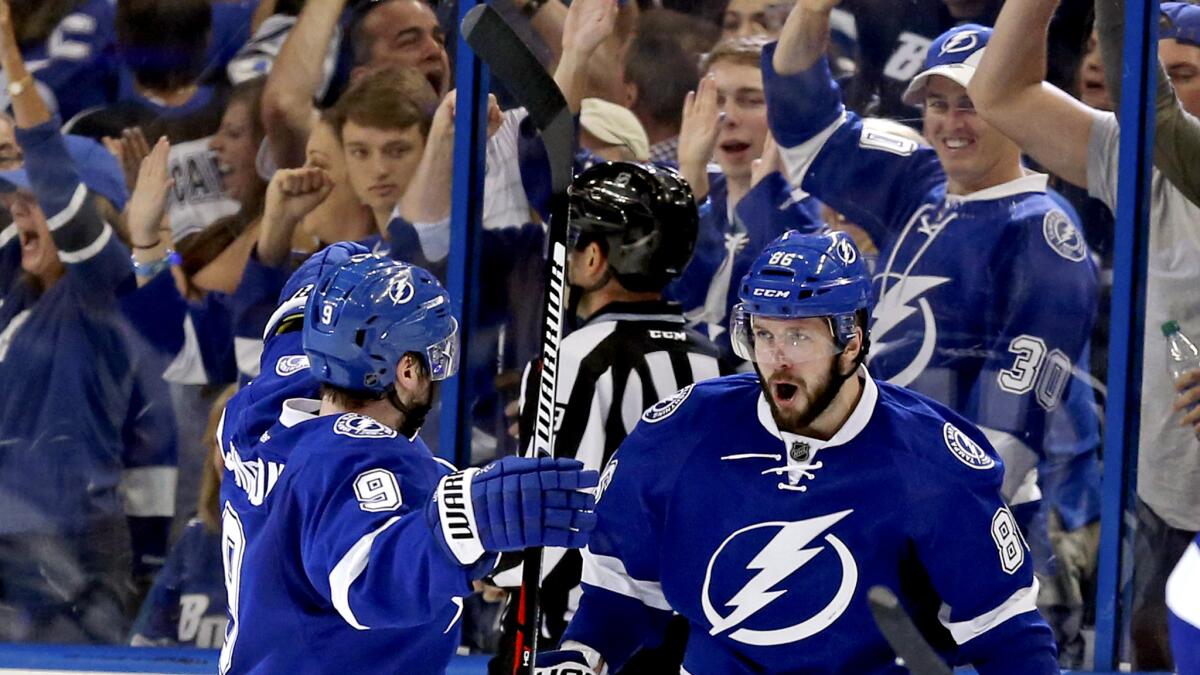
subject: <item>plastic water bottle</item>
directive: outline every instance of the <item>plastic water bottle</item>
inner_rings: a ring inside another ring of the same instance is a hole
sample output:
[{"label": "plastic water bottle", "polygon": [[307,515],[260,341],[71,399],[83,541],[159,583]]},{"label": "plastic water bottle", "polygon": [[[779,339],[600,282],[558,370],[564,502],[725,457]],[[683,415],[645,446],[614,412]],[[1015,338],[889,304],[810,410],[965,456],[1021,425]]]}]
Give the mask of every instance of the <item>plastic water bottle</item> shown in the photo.
[{"label": "plastic water bottle", "polygon": [[1172,320],[1164,323],[1161,328],[1163,334],[1167,341],[1167,369],[1172,381],[1176,382],[1187,372],[1196,369],[1200,369],[1200,352],[1195,345],[1186,335],[1182,333],[1177,322]]}]

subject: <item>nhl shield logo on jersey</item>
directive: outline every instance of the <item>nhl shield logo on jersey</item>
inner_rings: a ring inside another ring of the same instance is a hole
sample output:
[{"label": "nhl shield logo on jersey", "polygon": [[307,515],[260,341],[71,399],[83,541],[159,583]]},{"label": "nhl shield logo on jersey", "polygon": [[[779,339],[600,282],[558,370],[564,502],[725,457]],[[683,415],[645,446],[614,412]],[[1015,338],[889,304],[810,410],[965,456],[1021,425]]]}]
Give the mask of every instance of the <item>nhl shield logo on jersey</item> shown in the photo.
[{"label": "nhl shield logo on jersey", "polygon": [[649,423],[657,423],[668,417],[676,411],[684,402],[690,394],[694,385],[688,385],[671,396],[655,404],[645,411],[642,417],[643,420]]},{"label": "nhl shield logo on jersey", "polygon": [[1063,212],[1056,209],[1046,213],[1043,220],[1043,234],[1047,243],[1058,255],[1072,262],[1080,262],[1087,256],[1086,242],[1078,229]]},{"label": "nhl shield logo on jersey", "polygon": [[725,635],[732,640],[754,646],[777,646],[799,641],[824,631],[840,618],[854,597],[859,576],[857,563],[846,545],[828,530],[854,511],[845,511],[797,521],[772,521],[747,526],[729,535],[710,558],[703,585],[701,601],[712,635]]},{"label": "nhl shield logo on jersey", "polygon": [[277,362],[275,368],[276,374],[282,377],[287,377],[310,367],[307,355],[289,355],[280,358]]},{"label": "nhl shield logo on jersey", "polygon": [[984,470],[992,468],[995,464],[994,459],[989,455],[976,443],[963,432],[948,421],[943,427],[944,439],[948,448],[955,457],[965,464],[973,469]]},{"label": "nhl shield logo on jersey", "polygon": [[397,432],[391,428],[370,417],[353,413],[347,413],[340,416],[335,422],[333,431],[337,434],[354,438],[392,438],[397,436]]}]

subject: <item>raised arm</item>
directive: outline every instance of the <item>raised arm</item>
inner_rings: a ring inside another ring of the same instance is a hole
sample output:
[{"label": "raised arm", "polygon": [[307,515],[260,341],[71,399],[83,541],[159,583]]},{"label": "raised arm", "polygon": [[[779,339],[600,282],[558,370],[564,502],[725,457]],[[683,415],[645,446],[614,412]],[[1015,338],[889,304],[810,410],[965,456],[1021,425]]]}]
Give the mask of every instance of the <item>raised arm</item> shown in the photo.
[{"label": "raised arm", "polygon": [[554,74],[554,79],[559,86],[572,112],[578,114],[585,94],[588,61],[603,42],[613,34],[619,9],[617,0],[576,0],[567,12],[563,28],[562,43],[562,54]]},{"label": "raised arm", "polygon": [[1046,169],[1078,186],[1087,187],[1088,146],[1093,121],[1099,113],[1044,80],[1047,60],[1047,31],[1059,0],[1010,0],[1004,4],[981,61],[968,86],[968,92],[978,113],[987,121],[1016,143]]},{"label": "raised arm", "polygon": [[322,80],[324,61],[346,0],[322,0],[318,2],[307,2],[282,47],[269,74],[263,95],[262,108],[263,121],[273,158],[279,168],[296,168],[304,163],[305,144],[317,117],[314,98]]},{"label": "raised arm", "polygon": [[[1200,167],[1194,160],[1200,153],[1200,120],[1184,110],[1160,62],[1157,67],[1155,153],[1155,166],[1193,203],[1200,204]],[[1095,0],[1096,26],[1108,89],[1119,115],[1123,65],[1124,0]]]},{"label": "raised arm", "polygon": [[772,66],[778,75],[793,75],[809,69],[826,53],[830,37],[830,15],[834,7],[838,4],[837,0],[800,0],[794,7],[790,13],[781,32],[777,46],[772,57]]},{"label": "raised arm", "polygon": [[[25,155],[25,168],[32,190],[45,216],[60,259],[66,266],[68,273],[86,274],[90,290],[111,290],[127,278],[131,270],[128,251],[114,235],[113,229],[99,214],[91,194],[81,181],[79,171],[63,137],[59,131],[60,123],[50,112],[37,90],[19,50],[14,33],[8,0],[0,0],[0,65],[11,83],[23,87],[11,97],[16,125],[16,139]],[[111,161],[120,191],[124,193],[124,183],[114,159],[98,145],[93,149],[82,149],[81,154],[89,153],[98,162]]]}]

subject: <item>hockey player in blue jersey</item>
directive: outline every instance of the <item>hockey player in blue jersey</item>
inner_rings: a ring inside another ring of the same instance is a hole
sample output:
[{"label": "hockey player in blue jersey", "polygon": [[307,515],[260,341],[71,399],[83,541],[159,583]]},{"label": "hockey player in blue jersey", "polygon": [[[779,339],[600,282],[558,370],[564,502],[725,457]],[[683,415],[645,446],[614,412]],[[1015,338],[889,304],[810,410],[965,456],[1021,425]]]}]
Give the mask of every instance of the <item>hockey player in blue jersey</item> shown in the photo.
[{"label": "hockey player in blue jersey", "polygon": [[739,355],[755,364],[755,372],[700,382],[649,408],[601,475],[596,511],[598,524],[584,553],[583,597],[559,651],[540,655],[539,673],[616,672],[642,644],[654,644],[674,611],[692,624],[683,669],[692,675],[755,673],[904,673],[873,621],[866,601],[869,587],[880,584],[893,589],[931,644],[953,663],[971,663],[981,675],[1058,673],[1053,635],[1034,606],[1038,587],[1024,540],[999,492],[1004,467],[980,430],[953,410],[909,390],[872,379],[862,364],[870,345],[866,324],[871,284],[857,248],[845,233],[805,235],[790,231],[766,248],[743,280],[730,328]]},{"label": "hockey player in blue jersey", "polygon": [[801,0],[794,8],[777,44],[766,48],[763,62],[770,123],[793,186],[814,196],[865,229],[880,248],[874,291],[872,373],[884,380],[914,389],[943,403],[979,426],[1007,464],[1003,493],[1014,505],[1036,499],[1035,466],[1045,457],[1049,414],[1061,405],[1082,420],[1093,416],[1076,387],[1067,388],[1090,335],[1098,300],[1096,270],[1080,230],[1046,192],[1047,175],[1025,171],[1016,144],[976,116],[965,88],[991,34],[991,29],[972,24],[956,27],[933,41],[921,72],[910,82],[905,101],[924,104],[923,133],[931,148],[894,136],[844,108],[824,54],[833,0]]},{"label": "hockey player in blue jersey", "polygon": [[458,337],[448,295],[426,270],[367,254],[325,271],[307,301],[302,336],[312,375],[322,384],[322,398],[287,400],[277,422],[253,448],[238,449],[240,466],[229,467],[244,489],[223,492],[223,550],[230,618],[220,662],[221,673],[294,672],[442,672],[458,645],[461,598],[471,592],[471,581],[491,571],[499,552],[543,545],[582,547],[595,521],[593,497],[579,490],[596,486],[597,476],[570,460],[506,458],[482,468],[453,472],[432,455],[416,434],[431,404],[434,382],[456,374]]}]

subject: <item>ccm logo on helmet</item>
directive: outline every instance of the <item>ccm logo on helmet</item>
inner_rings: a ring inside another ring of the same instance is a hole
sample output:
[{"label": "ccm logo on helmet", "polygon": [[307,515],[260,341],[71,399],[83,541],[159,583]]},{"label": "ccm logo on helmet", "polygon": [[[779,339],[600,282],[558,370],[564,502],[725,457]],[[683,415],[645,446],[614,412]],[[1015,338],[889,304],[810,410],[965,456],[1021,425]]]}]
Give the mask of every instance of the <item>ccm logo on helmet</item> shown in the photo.
[{"label": "ccm logo on helmet", "polygon": [[790,297],[791,291],[765,288],[755,288],[752,292],[752,296],[758,296],[766,298],[786,298]]}]

